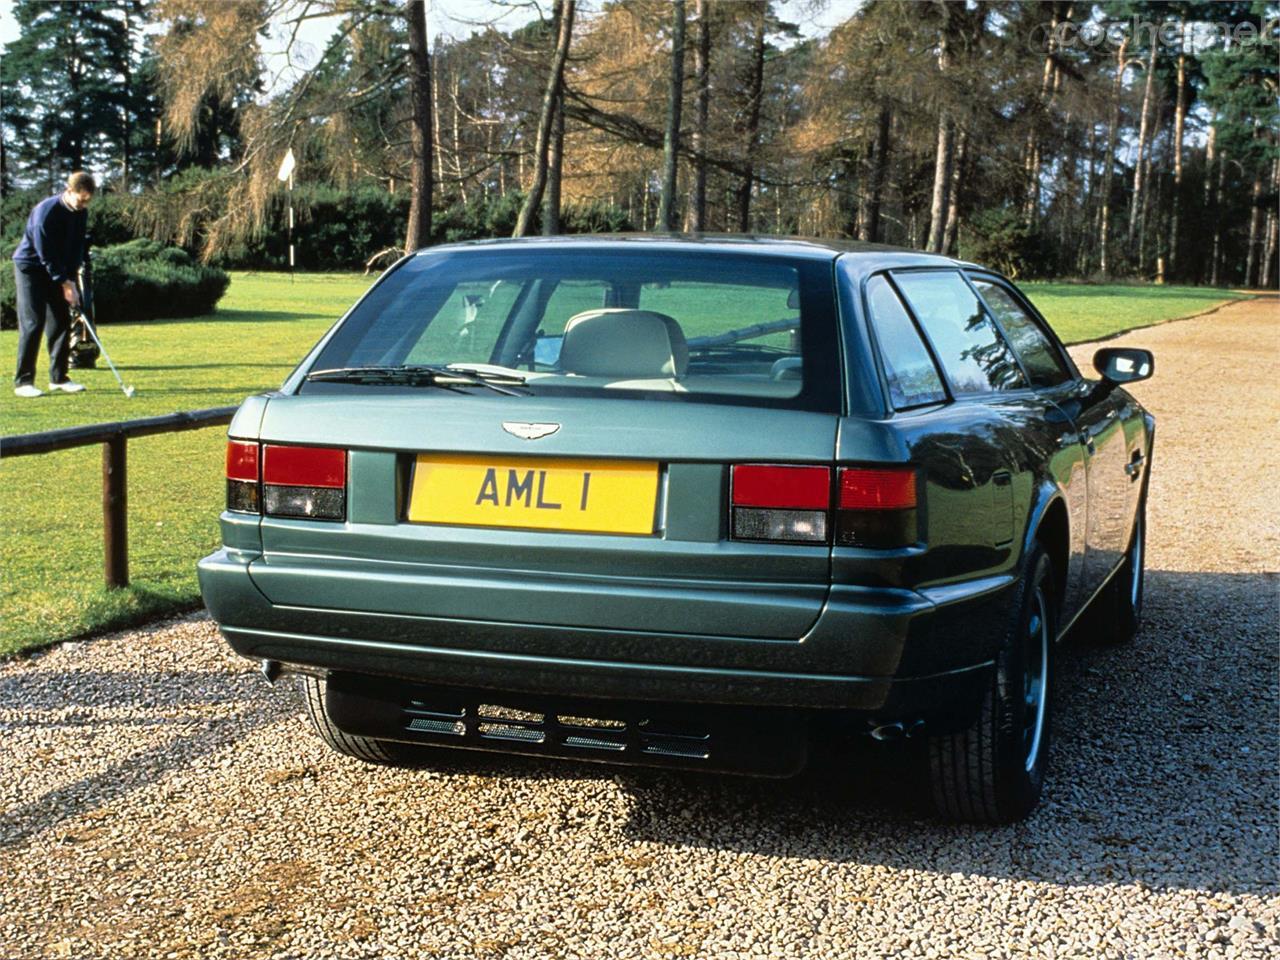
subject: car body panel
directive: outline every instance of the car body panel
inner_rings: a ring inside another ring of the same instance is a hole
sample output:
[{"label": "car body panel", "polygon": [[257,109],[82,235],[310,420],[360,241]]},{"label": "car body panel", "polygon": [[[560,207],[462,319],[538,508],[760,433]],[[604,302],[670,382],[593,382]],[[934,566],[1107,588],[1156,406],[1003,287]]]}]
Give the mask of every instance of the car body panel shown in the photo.
[{"label": "car body panel", "polygon": [[[693,246],[746,256],[792,257],[830,265],[839,313],[838,340],[842,371],[840,408],[823,411],[739,404],[727,399],[538,395],[514,397],[470,389],[389,387],[331,392],[304,390],[305,374],[342,322],[333,327],[275,395],[248,400],[229,429],[233,439],[347,449],[346,517],[323,521],[222,513],[224,547],[198,565],[205,601],[232,646],[243,655],[314,671],[336,671],[524,694],[853,712],[873,720],[928,720],[931,729],[959,729],[972,721],[1013,608],[1021,562],[1043,524],[1062,522],[1062,543],[1055,544],[1063,627],[1074,619],[1121,563],[1149,467],[1153,420],[1123,389],[1083,378],[1067,358],[1071,381],[1049,389],[1026,388],[963,396],[909,410],[892,409],[861,291],[868,278],[885,271],[948,270],[1000,280],[1040,319],[1013,285],[971,264],[887,247],[744,239],[580,238],[462,245],[486,250],[541,249],[589,253],[610,245],[678,253]],[[542,458],[557,462],[605,459],[657,464],[658,488],[653,531],[642,536],[407,521],[417,457],[433,454]],[[919,476],[915,541],[883,549],[837,543],[761,543],[730,538],[730,474],[738,463],[913,468]],[[557,427],[538,439],[522,439],[513,422]]]}]

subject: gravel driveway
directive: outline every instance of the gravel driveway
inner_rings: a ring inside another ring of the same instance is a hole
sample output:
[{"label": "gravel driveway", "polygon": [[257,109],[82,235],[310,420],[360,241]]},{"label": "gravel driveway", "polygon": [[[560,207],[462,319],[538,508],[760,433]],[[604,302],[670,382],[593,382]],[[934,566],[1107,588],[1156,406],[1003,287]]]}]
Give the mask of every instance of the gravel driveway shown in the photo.
[{"label": "gravel driveway", "polygon": [[1051,774],[1043,805],[1027,823],[1001,829],[943,826],[920,814],[914,783],[887,760],[861,767],[839,782],[815,778],[776,783],[466,756],[435,772],[378,769],[328,753],[304,726],[291,701],[229,652],[206,617],[193,617],[0,663],[0,957],[368,957],[372,958],[1051,956],[1056,957],[1275,957],[1280,936],[1277,687],[1280,431],[1277,301],[1272,298],[1128,335],[1119,342],[1154,349],[1158,376],[1134,390],[1160,420],[1151,501],[1146,626],[1129,650],[1072,649],[1065,654]]}]

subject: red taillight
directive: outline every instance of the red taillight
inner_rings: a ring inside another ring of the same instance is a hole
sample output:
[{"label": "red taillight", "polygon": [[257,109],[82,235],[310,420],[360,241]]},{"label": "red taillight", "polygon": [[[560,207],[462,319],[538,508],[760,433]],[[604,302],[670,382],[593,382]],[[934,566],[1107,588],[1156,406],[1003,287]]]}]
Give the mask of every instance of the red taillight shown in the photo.
[{"label": "red taillight", "polygon": [[259,479],[259,445],[255,442],[250,442],[231,440],[227,443],[226,460],[226,478],[230,480],[249,481],[256,483]]},{"label": "red taillight", "polygon": [[741,464],[733,466],[732,481],[732,501],[734,506],[753,507],[826,510],[830,502],[830,469],[823,466],[794,466]]},{"label": "red taillight", "polygon": [[883,549],[900,548],[918,542],[916,470],[911,467],[836,467],[836,486],[833,492],[831,468],[822,466],[766,464],[743,464],[732,467],[731,504],[731,535],[734,539],[786,543],[826,543]]},{"label": "red taillight", "polygon": [[347,451],[341,449],[277,445],[263,445],[263,511],[266,515],[291,518],[323,520],[343,520],[345,516]]},{"label": "red taillight", "polygon": [[826,543],[828,534],[828,511],[831,499],[830,468],[823,466],[740,464],[732,467],[732,535],[735,539],[803,543]]},{"label": "red taillight", "polygon": [[260,514],[259,460],[259,444],[255,442],[228,440],[226,454],[226,506],[229,511]]},{"label": "red taillight", "polygon": [[838,506],[839,510],[891,510],[909,509],[917,507],[915,470],[910,468],[841,468],[838,472],[839,483]]},{"label": "red taillight", "polygon": [[277,445],[232,440],[228,443],[226,459],[227,491],[227,509],[231,511],[301,519],[340,520],[345,519],[347,451],[339,449]]},{"label": "red taillight", "polygon": [[320,488],[344,488],[346,481],[346,450],[339,449],[292,446],[264,445],[263,484]]}]

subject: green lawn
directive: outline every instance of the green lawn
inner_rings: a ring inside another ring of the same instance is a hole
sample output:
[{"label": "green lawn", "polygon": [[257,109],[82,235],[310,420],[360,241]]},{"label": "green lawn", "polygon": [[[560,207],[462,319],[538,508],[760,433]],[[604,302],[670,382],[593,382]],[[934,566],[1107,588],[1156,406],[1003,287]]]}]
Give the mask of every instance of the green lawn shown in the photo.
[{"label": "green lawn", "polygon": [[[224,430],[212,429],[140,439],[129,443],[129,533],[131,588],[108,592],[102,585],[101,453],[98,446],[0,462],[0,654],[197,606],[199,602],[193,563],[218,544],[217,516],[223,499]],[[0,395],[0,436],[238,403],[249,394],[276,387],[323,332],[372,281],[357,275],[304,275],[291,282],[287,275],[237,273],[215,316],[195,320],[107,326],[101,333],[126,382],[138,388],[133,400],[124,398],[107,368],[73,374],[90,388],[85,394],[18,401],[7,391]],[[1063,337],[1073,343],[1209,309],[1233,295],[1193,288],[1028,284],[1025,289]],[[11,370],[17,345],[15,332],[0,331],[0,355]]]},{"label": "green lawn", "polygon": [[[217,517],[224,494],[223,467],[225,428],[217,428],[138,439],[129,443],[129,556],[132,587],[112,592],[103,587],[101,448],[97,446],[0,461],[0,649],[1,653],[190,607],[199,603],[193,562],[218,545]],[[18,400],[7,389],[0,396],[0,434],[28,433],[79,424],[124,420],[184,410],[236,404],[250,394],[277,387],[316,340],[372,281],[358,275],[314,275],[236,274],[215,316],[193,320],[104,326],[100,335],[126,382],[138,390],[133,400],[125,397],[102,360],[94,371],[72,371],[89,388],[85,393]],[[10,370],[16,354],[16,332],[0,331],[0,356]],[[46,383],[47,368],[38,370],[37,386]]]},{"label": "green lawn", "polygon": [[1064,341],[1071,344],[1104,338],[1131,329],[1204,312],[1226,301],[1239,299],[1242,295],[1220,289],[1182,286],[1094,285],[1030,282],[1019,285]]}]

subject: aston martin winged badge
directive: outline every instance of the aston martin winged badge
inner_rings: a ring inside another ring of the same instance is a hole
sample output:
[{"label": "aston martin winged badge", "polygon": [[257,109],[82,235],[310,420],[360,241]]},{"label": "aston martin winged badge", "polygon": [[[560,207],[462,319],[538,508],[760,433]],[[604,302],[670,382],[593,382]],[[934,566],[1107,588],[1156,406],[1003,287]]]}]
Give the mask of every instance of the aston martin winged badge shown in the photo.
[{"label": "aston martin winged badge", "polygon": [[503,430],[516,437],[527,440],[536,440],[555,433],[560,429],[561,425],[557,423],[532,423],[508,421],[502,423]]}]

